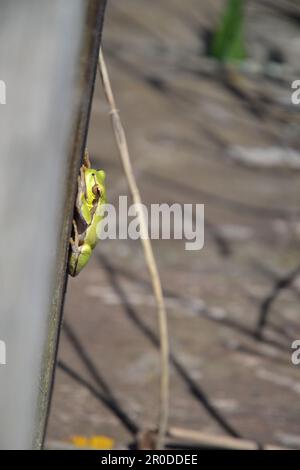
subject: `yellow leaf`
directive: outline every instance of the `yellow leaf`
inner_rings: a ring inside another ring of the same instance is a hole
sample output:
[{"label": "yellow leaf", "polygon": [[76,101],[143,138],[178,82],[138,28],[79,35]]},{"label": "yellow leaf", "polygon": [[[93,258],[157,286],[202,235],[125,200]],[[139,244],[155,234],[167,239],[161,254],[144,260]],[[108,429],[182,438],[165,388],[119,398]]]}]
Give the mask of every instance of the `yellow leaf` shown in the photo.
[{"label": "yellow leaf", "polygon": [[102,435],[94,435],[90,437],[87,437],[79,435],[74,435],[70,439],[72,443],[73,444],[77,447],[82,448],[99,449],[108,450],[112,449],[114,445],[114,441],[112,438]]}]

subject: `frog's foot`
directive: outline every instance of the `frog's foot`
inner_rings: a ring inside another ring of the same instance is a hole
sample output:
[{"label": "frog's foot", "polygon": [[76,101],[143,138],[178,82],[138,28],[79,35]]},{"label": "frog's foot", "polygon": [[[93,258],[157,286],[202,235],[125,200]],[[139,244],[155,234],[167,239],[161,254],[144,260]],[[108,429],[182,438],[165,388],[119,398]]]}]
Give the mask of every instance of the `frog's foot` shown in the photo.
[{"label": "frog's foot", "polygon": [[89,154],[87,149],[85,149],[84,157],[83,158],[84,166],[87,168],[91,168],[91,162],[90,164]]},{"label": "frog's foot", "polygon": [[71,237],[70,236],[69,242],[71,246],[73,252],[76,252],[78,250],[78,246],[76,244],[73,238]]}]

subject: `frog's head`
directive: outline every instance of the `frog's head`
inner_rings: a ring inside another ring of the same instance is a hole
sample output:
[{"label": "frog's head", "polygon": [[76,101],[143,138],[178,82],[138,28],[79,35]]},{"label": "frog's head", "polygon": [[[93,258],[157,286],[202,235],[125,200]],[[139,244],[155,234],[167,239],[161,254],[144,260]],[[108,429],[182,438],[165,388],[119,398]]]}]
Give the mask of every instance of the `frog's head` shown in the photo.
[{"label": "frog's head", "polygon": [[106,194],[105,181],[106,175],[103,170],[97,170],[89,168],[85,169],[85,173],[86,195],[87,203],[92,206],[97,206],[100,204],[105,203],[106,199]]}]

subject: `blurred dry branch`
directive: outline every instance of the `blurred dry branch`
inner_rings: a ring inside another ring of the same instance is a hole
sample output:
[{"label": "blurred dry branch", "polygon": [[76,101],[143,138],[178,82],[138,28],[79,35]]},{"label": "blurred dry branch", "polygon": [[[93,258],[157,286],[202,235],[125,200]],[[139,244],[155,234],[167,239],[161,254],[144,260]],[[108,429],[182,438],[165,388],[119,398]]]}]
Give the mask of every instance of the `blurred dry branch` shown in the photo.
[{"label": "blurred dry branch", "polygon": [[300,266],[298,266],[285,276],[281,277],[275,281],[274,285],[270,293],[266,297],[263,301],[261,305],[257,327],[256,334],[257,338],[262,338],[263,330],[266,324],[268,315],[270,311],[273,304],[279,295],[282,290],[285,289],[290,288],[293,283],[300,273]]},{"label": "blurred dry branch", "polygon": [[226,450],[289,450],[289,449],[269,444],[260,444],[254,441],[210,434],[193,430],[171,427],[168,433],[168,437],[170,438],[169,445],[176,442],[183,447],[189,444],[196,444],[204,448],[210,448]]}]

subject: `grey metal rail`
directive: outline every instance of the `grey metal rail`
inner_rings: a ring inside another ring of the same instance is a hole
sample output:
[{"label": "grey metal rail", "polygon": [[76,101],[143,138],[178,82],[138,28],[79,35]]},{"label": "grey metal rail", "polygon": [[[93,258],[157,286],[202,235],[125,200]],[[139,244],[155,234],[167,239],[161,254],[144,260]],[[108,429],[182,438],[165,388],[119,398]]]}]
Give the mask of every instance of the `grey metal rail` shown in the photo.
[{"label": "grey metal rail", "polygon": [[1,350],[5,346],[6,364],[0,364],[0,449],[38,449],[42,447],[49,405],[66,281],[66,263],[77,176],[86,139],[105,5],[106,0],[53,0],[49,1],[31,0],[1,0],[0,5],[0,80],[5,84],[6,104],[0,104],[0,274],[0,332]]}]

